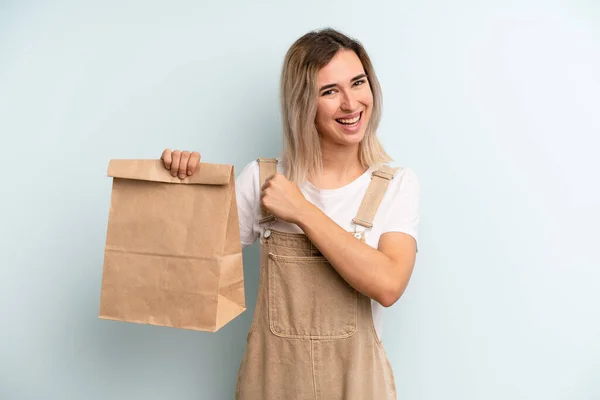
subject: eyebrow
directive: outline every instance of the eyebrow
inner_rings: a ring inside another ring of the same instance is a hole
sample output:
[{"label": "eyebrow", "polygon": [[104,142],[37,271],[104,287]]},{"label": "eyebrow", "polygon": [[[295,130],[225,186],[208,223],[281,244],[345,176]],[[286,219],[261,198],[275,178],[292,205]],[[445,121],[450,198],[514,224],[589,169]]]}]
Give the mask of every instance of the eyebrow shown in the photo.
[{"label": "eyebrow", "polygon": [[[338,84],[328,84],[323,86],[318,90],[321,91],[335,87]],[[358,75],[350,80],[351,83],[367,76],[364,72],[363,74]]]}]

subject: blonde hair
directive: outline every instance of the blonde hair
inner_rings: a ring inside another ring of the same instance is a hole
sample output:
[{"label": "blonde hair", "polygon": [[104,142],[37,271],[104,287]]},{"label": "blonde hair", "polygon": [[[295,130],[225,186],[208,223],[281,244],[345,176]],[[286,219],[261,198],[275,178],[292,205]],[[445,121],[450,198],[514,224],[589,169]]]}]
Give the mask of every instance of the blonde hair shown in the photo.
[{"label": "blonde hair", "polygon": [[363,138],[359,145],[359,159],[363,167],[370,167],[391,161],[377,137],[376,132],[381,118],[382,98],[381,88],[370,59],[361,43],[331,28],[306,33],[289,48],[284,60],[280,81],[280,96],[284,138],[282,159],[286,177],[297,183],[302,183],[309,177],[318,175],[322,168],[322,157],[320,139],[315,122],[317,112],[318,92],[317,76],[320,69],[328,64],[340,50],[353,50],[360,60],[367,76],[373,96],[372,113]]}]

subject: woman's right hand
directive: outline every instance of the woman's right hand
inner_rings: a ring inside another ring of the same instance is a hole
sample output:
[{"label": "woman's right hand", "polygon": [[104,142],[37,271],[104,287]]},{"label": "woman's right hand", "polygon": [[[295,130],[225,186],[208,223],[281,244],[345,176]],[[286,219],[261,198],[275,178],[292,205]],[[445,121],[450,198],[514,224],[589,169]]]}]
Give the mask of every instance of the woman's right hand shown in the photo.
[{"label": "woman's right hand", "polygon": [[181,179],[183,179],[187,176],[191,176],[196,170],[201,158],[200,154],[198,152],[194,152],[165,149],[162,154],[161,158],[166,169],[171,171],[170,172],[173,177],[177,176]]}]

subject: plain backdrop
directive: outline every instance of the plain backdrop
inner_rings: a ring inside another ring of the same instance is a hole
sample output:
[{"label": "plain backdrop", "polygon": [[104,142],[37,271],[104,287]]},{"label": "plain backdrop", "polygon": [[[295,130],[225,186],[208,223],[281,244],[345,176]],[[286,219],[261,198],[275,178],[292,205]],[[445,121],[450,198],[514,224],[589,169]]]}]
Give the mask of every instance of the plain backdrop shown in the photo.
[{"label": "plain backdrop", "polygon": [[600,169],[600,3],[594,0],[557,1],[419,0],[389,1],[197,1],[0,1],[0,152],[3,169],[0,202],[0,399],[85,399],[231,399],[255,302],[258,275],[257,246],[244,251],[248,311],[216,334],[98,320],[100,287],[111,183],[105,172],[111,158],[158,158],[164,148],[200,150],[204,161],[233,164],[237,172],[254,158],[277,156],[282,146],[277,85],[283,57],[293,41],[309,30],[331,26],[361,40],[370,54],[384,90],[384,113],[379,135],[398,166],[409,166],[416,171],[422,190],[419,256],[413,277],[402,299],[385,313],[384,341],[396,378],[399,400],[600,400],[600,269],[599,245]]}]

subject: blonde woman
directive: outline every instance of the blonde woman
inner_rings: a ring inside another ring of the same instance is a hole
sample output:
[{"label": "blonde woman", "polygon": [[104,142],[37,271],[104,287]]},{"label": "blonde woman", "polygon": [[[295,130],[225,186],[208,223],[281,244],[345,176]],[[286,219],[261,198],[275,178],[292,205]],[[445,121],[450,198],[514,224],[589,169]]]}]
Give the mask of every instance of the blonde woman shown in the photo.
[{"label": "blonde woman", "polygon": [[[284,138],[283,155],[278,159],[259,159],[248,164],[235,180],[242,246],[247,246],[259,239],[261,247],[261,271],[256,309],[247,339],[247,348],[239,369],[236,398],[241,400],[304,399],[386,400],[396,398],[394,377],[381,340],[383,310],[398,301],[408,284],[416,259],[419,197],[419,185],[414,172],[408,168],[390,168],[390,160],[376,136],[381,113],[381,90],[369,56],[359,42],[335,30],[327,29],[307,33],[293,44],[285,57],[281,79],[281,102]],[[161,158],[173,176],[185,177],[194,173],[200,159],[198,152],[164,150]]]}]

